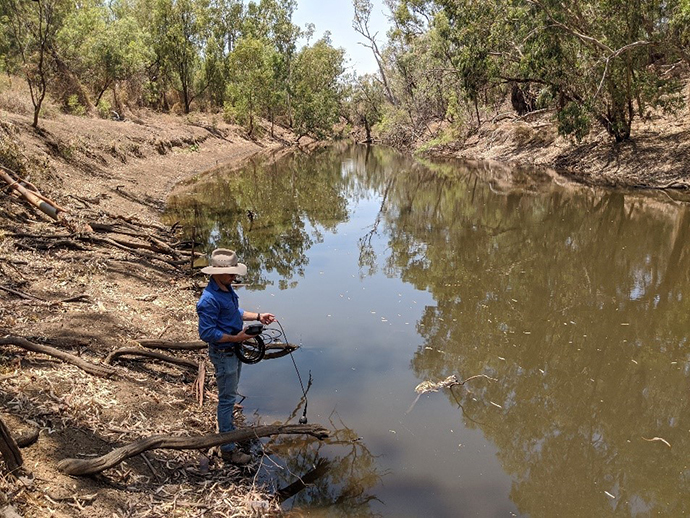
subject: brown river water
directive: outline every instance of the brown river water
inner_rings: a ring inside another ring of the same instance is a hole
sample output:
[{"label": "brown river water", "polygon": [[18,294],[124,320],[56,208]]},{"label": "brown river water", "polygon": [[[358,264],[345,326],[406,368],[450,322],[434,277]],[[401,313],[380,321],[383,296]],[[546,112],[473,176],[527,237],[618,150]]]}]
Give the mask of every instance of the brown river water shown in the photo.
[{"label": "brown river water", "polygon": [[[510,517],[690,516],[690,321],[690,213],[686,203],[669,196],[569,186],[545,172],[510,169],[496,164],[418,161],[387,149],[342,145],[280,159],[251,162],[241,172],[204,174],[170,199],[167,217],[191,229],[206,251],[218,246],[234,248],[249,268],[248,287],[238,289],[243,308],[275,313],[290,341],[302,346],[293,356],[308,392],[308,420],[331,428],[332,437],[324,443],[296,436],[269,440],[257,481],[276,491],[302,478],[308,485],[296,494],[285,493],[284,509],[311,516]],[[240,388],[249,422],[297,421],[302,413],[300,384],[290,356],[244,366]],[[441,388],[432,385],[454,375],[460,384]],[[424,381],[428,390],[419,395],[414,389]]]}]

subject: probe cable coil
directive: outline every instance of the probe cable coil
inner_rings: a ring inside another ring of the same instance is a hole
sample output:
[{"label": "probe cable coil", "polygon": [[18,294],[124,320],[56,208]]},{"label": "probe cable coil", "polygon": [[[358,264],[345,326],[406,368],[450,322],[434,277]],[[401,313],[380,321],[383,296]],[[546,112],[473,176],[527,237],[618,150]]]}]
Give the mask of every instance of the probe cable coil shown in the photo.
[{"label": "probe cable coil", "polygon": [[[274,328],[266,328],[260,324],[255,324],[248,326],[245,330],[246,334],[254,335],[249,339],[235,345],[235,352],[239,360],[248,364],[256,364],[264,358],[266,350],[266,346],[277,341],[282,337],[286,345],[289,344],[286,334],[280,322],[275,320],[280,328],[280,331]],[[304,408],[302,416],[299,420],[299,424],[307,424],[307,408],[308,404],[307,395],[300,373],[293,355],[290,349],[289,354],[298,377],[304,400]]]}]

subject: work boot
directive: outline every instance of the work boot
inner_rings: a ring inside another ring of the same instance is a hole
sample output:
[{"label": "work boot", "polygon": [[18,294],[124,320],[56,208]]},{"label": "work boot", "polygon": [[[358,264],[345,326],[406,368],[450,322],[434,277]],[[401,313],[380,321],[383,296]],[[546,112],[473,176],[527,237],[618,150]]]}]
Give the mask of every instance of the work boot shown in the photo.
[{"label": "work boot", "polygon": [[238,466],[242,466],[246,465],[250,463],[252,459],[251,455],[242,452],[237,450],[234,450],[229,452],[225,451],[221,451],[221,456],[223,460],[230,463]]}]

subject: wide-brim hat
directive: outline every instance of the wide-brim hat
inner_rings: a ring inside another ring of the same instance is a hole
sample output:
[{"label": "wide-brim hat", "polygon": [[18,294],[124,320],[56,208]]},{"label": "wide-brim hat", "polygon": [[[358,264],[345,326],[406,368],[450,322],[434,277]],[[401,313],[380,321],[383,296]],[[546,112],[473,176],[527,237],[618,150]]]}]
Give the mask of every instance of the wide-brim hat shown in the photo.
[{"label": "wide-brim hat", "polygon": [[209,266],[201,269],[201,272],[208,275],[221,274],[235,274],[243,277],[247,272],[247,268],[245,264],[239,263],[236,254],[233,250],[218,248],[212,252]]}]

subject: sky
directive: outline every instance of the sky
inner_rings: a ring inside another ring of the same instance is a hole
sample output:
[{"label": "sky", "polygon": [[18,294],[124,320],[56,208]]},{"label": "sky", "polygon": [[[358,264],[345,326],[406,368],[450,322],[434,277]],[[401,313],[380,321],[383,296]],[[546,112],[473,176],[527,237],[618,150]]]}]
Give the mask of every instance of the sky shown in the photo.
[{"label": "sky", "polygon": [[[376,72],[377,66],[371,50],[357,43],[365,39],[352,28],[352,21],[354,17],[354,10],[351,0],[297,0],[298,7],[293,16],[293,23],[304,29],[307,23],[312,23],[316,26],[313,41],[322,37],[326,31],[330,31],[333,47],[341,47],[345,49],[349,67],[348,71],[356,71],[358,75]],[[372,0],[373,7],[369,27],[372,34],[378,31],[377,42],[380,48],[386,40],[386,32],[389,27],[388,16],[389,12],[382,0]]]}]

